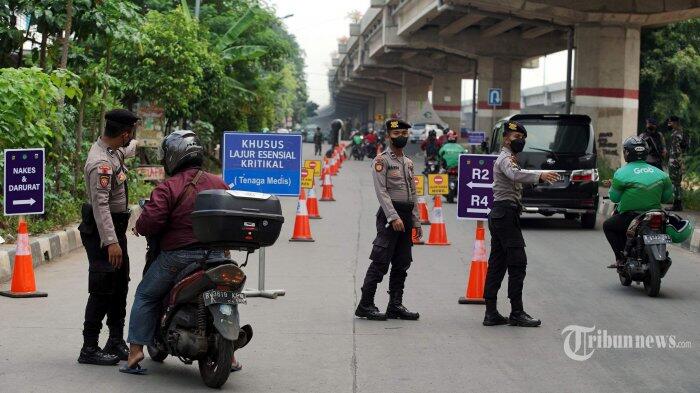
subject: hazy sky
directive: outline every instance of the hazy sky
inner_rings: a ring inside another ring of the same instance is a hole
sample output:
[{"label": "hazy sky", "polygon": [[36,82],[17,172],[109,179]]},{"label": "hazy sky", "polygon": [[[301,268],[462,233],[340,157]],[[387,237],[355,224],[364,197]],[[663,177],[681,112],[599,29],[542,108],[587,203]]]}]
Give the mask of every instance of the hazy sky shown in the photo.
[{"label": "hazy sky", "polygon": [[[306,54],[306,71],[308,90],[310,99],[322,106],[328,104],[329,99],[327,71],[330,67],[331,53],[337,50],[337,38],[343,36],[349,36],[347,13],[356,9],[365,12],[369,6],[369,0],[268,0],[270,4],[276,7],[277,15],[281,17],[291,14],[284,22],[290,32],[295,35],[300,45]],[[561,81],[565,79],[566,53],[562,52],[547,57],[546,64],[547,75],[546,83]],[[523,70],[522,77],[522,84],[523,88],[541,85],[543,83],[545,63],[541,59],[539,69]],[[463,89],[463,98],[471,97],[471,82],[466,82]]]}]

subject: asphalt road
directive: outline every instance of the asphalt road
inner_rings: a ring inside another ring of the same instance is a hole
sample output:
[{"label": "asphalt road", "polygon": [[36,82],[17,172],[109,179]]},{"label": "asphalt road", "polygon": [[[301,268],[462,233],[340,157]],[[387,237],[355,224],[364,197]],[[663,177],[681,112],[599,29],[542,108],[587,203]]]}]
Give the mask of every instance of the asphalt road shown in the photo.
[{"label": "asphalt road", "polygon": [[[320,204],[322,220],[311,220],[314,243],[288,243],[293,227],[296,199],[283,199],[286,222],[278,243],[267,250],[267,288],[285,288],[288,294],[275,300],[255,298],[241,308],[242,320],[253,325],[256,334],[251,344],[237,354],[245,369],[232,375],[222,390],[244,392],[414,392],[528,391],[549,392],[700,391],[700,288],[700,257],[677,247],[672,248],[673,265],[662,283],[661,297],[649,299],[638,284],[626,289],[606,267],[612,257],[601,230],[580,230],[576,223],[553,218],[524,218],[529,263],[524,295],[526,310],[544,321],[541,328],[482,327],[483,305],[459,305],[456,300],[463,294],[471,255],[475,223],[456,220],[456,205],[444,205],[450,247],[415,246],[414,262],[409,272],[404,304],[421,314],[421,320],[376,322],[355,319],[353,315],[370,253],[377,202],[372,189],[370,161],[359,162],[347,161],[334,181],[336,202]],[[162,364],[145,361],[149,376],[134,376],[117,373],[117,368],[80,365],[76,362],[81,344],[82,316],[87,295],[87,267],[83,251],[77,251],[58,261],[36,269],[38,288],[49,293],[48,299],[0,299],[0,392],[144,392],[209,391],[201,382],[197,369],[170,357]],[[607,330],[607,334],[640,335],[673,335],[678,342],[690,341],[691,349],[596,349],[587,361],[573,361],[565,354],[563,329],[571,324]],[[129,307],[140,275],[145,247],[143,239],[131,237],[129,251],[133,265]],[[249,286],[257,285],[257,258],[253,256],[247,269]],[[377,293],[377,304],[383,309],[388,299],[385,280]],[[510,310],[503,289],[499,307],[504,314]]]}]

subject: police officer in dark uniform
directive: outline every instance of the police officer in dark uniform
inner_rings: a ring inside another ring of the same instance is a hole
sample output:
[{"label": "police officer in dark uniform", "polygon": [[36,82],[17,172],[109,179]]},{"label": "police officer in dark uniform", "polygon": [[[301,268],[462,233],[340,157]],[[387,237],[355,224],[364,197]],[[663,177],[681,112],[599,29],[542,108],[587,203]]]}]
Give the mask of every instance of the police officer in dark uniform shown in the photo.
[{"label": "police officer in dark uniform", "polygon": [[[128,205],[127,169],[124,163],[125,158],[133,156],[136,148],[136,142],[133,138],[138,117],[130,111],[122,109],[116,109],[105,113],[106,125],[104,134],[93,144],[88,154],[84,169],[87,192],[87,201],[82,208],[82,220],[79,229],[89,262],[88,299],[85,311],[85,317],[83,334],[84,342],[78,361],[79,363],[103,365],[114,365],[128,357],[128,348],[123,338],[123,334],[129,276],[129,263],[126,234],[130,213]],[[106,315],[109,332],[109,339],[103,350],[97,345],[103,319]]]},{"label": "police officer in dark uniform", "polygon": [[[527,259],[524,248],[525,244],[520,227],[522,183],[555,182],[559,177],[555,172],[533,172],[522,170],[519,166],[515,155],[524,149],[527,132],[521,124],[511,121],[504,125],[502,149],[494,165],[494,202],[488,220],[489,229],[491,236],[491,252],[489,258],[484,294],[486,305],[486,311],[483,323],[486,326],[509,324],[515,326],[535,327],[540,325],[541,321],[533,318],[523,311],[522,291],[526,270]],[[497,310],[497,294],[507,270],[509,276],[508,291],[512,310],[509,318],[503,317]]]},{"label": "police officer in dark uniform", "polygon": [[[375,158],[372,169],[375,191],[380,204],[376,217],[377,236],[373,242],[373,247],[370,257],[371,261],[362,288],[362,296],[355,313],[356,316],[374,320],[398,319],[417,320],[420,315],[406,309],[402,304],[402,298],[407,271],[412,261],[412,227],[417,230],[418,237],[422,236],[420,219],[416,202],[417,198],[414,180],[414,163],[402,152],[408,141],[410,124],[400,120],[390,120],[386,122],[387,134],[390,140],[390,148]],[[385,314],[380,313],[374,302],[374,296],[378,285],[389,270],[391,264],[389,284],[390,300]]]}]

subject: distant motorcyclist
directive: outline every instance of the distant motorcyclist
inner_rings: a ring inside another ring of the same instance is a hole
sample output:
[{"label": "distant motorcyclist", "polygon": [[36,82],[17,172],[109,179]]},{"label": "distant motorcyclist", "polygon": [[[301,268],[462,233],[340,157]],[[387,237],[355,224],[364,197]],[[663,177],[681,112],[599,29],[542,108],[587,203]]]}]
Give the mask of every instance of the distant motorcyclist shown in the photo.
[{"label": "distant motorcyclist", "polygon": [[637,136],[626,138],[623,144],[624,159],[628,163],[616,171],[613,178],[609,194],[610,200],[618,205],[615,214],[604,222],[603,229],[606,237],[615,254],[616,262],[608,267],[616,268],[624,264],[624,257],[623,253],[626,242],[626,232],[630,224],[638,215],[648,211],[661,208],[661,203],[671,202],[673,198],[673,188],[669,176],[661,170],[645,161],[649,152],[646,142]]},{"label": "distant motorcyclist", "polygon": [[449,169],[457,167],[459,162],[459,155],[466,153],[466,149],[462,146],[457,143],[457,135],[453,131],[449,131],[446,138],[446,143],[441,147],[439,151],[438,156],[445,169]]}]

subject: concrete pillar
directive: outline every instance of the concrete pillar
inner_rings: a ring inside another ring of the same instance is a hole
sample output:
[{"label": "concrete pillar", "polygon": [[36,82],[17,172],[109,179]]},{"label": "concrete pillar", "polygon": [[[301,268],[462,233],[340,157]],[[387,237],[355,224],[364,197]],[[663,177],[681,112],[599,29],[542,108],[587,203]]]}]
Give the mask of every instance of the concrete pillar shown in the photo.
[{"label": "concrete pillar", "polygon": [[[521,108],[520,98],[521,82],[521,74],[522,60],[491,58],[479,58],[478,75],[478,99],[476,125],[476,130],[486,131],[489,136],[494,123],[504,117],[519,113]],[[502,105],[494,108],[488,104],[488,94],[490,88],[498,88],[502,89]]]},{"label": "concrete pillar", "polygon": [[577,26],[575,32],[575,43],[576,49],[574,89],[574,113],[590,115],[596,135],[596,140],[599,154],[615,167],[619,166],[623,160],[622,149],[622,142],[626,137],[636,135],[637,131],[639,83],[640,43],[640,28],[608,26]]},{"label": "concrete pillar", "polygon": [[403,88],[402,89],[402,97],[400,118],[411,123],[417,122],[421,109],[429,105],[428,94],[430,90],[431,79],[424,76],[403,72],[402,77]]},{"label": "concrete pillar", "polygon": [[385,117],[390,118],[395,115],[398,116],[402,115],[402,90],[401,89],[397,90],[390,90],[386,92],[386,110]]},{"label": "concrete pillar", "polygon": [[435,112],[444,123],[451,129],[459,134],[461,122],[461,81],[466,76],[456,73],[438,73],[434,75],[432,83],[432,105]]}]

